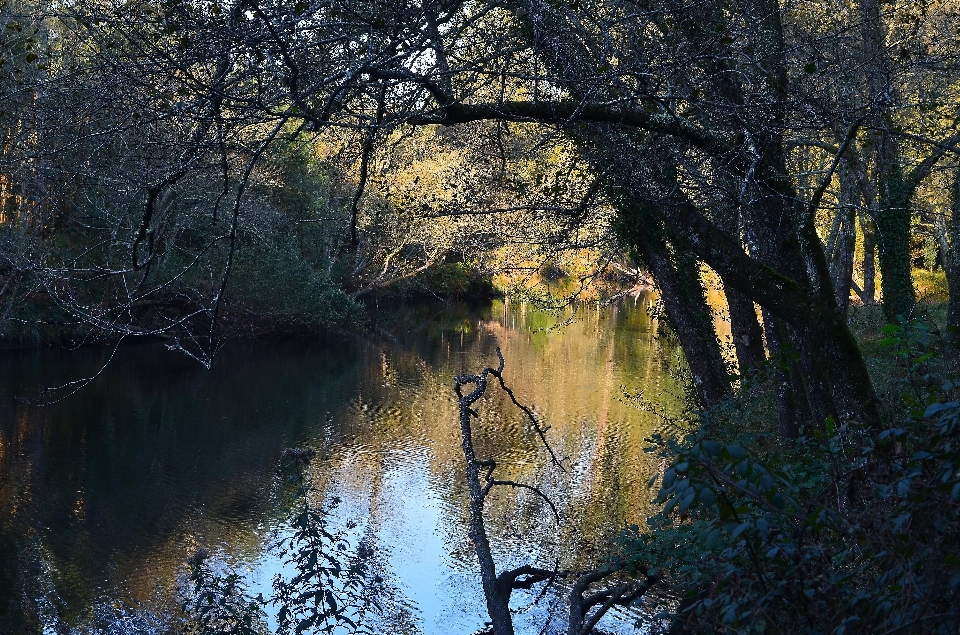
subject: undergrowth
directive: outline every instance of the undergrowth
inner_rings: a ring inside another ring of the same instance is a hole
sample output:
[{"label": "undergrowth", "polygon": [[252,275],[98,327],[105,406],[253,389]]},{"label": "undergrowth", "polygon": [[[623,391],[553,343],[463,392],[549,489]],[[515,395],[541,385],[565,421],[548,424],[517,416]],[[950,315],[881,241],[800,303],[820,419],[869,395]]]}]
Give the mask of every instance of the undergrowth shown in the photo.
[{"label": "undergrowth", "polygon": [[665,427],[648,448],[664,462],[657,499],[664,507],[644,528],[634,527],[622,539],[635,560],[655,566],[670,592],[644,599],[666,630],[694,633],[886,634],[918,632],[955,635],[960,627],[960,558],[960,387],[944,372],[943,337],[931,320],[917,319],[902,326],[887,326],[874,344],[879,360],[874,366],[886,372],[883,429],[868,432],[849,422],[827,420],[823,431],[806,430],[795,440],[778,438],[769,412],[754,408],[758,392],[770,388],[762,381],[715,409],[702,413],[696,426],[679,422]]}]

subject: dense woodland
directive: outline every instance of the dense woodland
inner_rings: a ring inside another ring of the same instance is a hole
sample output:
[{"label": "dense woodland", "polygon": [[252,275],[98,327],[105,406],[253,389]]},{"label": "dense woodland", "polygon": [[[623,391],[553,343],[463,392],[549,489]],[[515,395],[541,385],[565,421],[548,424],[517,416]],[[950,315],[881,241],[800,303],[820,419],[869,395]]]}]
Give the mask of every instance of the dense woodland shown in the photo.
[{"label": "dense woodland", "polygon": [[[149,335],[209,366],[225,338],[263,333],[366,328],[363,299],[393,293],[465,296],[492,291],[592,298],[651,279],[689,370],[690,412],[654,441],[667,466],[659,483],[664,513],[618,539],[607,564],[572,583],[569,633],[590,633],[598,615],[616,604],[644,602],[660,611],[658,623],[675,632],[957,633],[960,589],[960,411],[953,382],[960,322],[960,6],[955,0],[499,0],[92,0],[0,0],[0,327],[5,343],[120,341]],[[494,633],[510,634],[509,593],[560,575],[532,569],[497,575],[482,553],[482,521],[475,536]],[[706,279],[723,288],[734,350],[726,356],[706,298]],[[917,283],[946,286],[935,304],[918,302]],[[877,304],[884,332],[857,321]],[[475,478],[484,464],[466,455]]]}]

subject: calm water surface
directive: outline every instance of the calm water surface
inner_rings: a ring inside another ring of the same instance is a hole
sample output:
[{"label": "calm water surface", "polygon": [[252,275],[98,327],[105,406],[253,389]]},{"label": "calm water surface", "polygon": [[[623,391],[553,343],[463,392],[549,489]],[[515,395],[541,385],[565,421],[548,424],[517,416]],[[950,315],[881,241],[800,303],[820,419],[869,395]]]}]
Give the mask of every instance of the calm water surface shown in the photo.
[{"label": "calm water surface", "polygon": [[[657,423],[654,416],[622,402],[622,392],[639,390],[669,410],[676,406],[679,390],[670,373],[677,354],[658,338],[641,300],[607,308],[583,308],[565,318],[498,301],[483,309],[447,305],[407,307],[379,316],[380,338],[332,338],[321,341],[240,342],[227,346],[210,372],[156,344],[125,347],[91,384],[56,405],[41,407],[22,401],[40,399],[39,390],[96,373],[110,352],[101,350],[16,352],[0,354],[0,633],[163,632],[164,617],[178,611],[177,586],[190,556],[203,546],[223,565],[243,572],[253,590],[267,593],[272,575],[282,568],[268,546],[286,516],[277,494],[279,456],[286,447],[307,445],[318,451],[309,471],[322,497],[340,499],[330,522],[365,540],[390,591],[381,601],[391,618],[379,628],[397,633],[471,633],[483,624],[485,612],[474,558],[466,531],[466,494],[451,377],[495,364],[497,345],[506,357],[505,377],[522,401],[533,406],[549,429],[551,443],[573,466],[565,475],[548,468],[544,451],[514,408],[496,393],[480,403],[481,418],[475,432],[479,456],[497,459],[500,476],[540,485],[560,506],[564,522],[558,527],[539,499],[503,488],[488,501],[488,528],[503,564],[578,565],[589,563],[595,545],[627,523],[642,523],[649,509],[646,481],[657,469],[641,447]],[[518,632],[537,633],[561,600],[552,593],[518,616]],[[608,630],[631,632],[637,615],[618,614],[605,621]],[[517,592],[515,604],[524,608],[533,597]]]}]

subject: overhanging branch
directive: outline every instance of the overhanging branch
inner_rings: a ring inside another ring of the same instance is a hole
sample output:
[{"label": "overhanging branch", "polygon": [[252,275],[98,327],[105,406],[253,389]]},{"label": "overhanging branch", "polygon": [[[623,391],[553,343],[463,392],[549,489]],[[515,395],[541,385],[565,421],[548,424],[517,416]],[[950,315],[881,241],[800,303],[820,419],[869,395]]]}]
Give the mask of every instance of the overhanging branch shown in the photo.
[{"label": "overhanging branch", "polygon": [[687,142],[709,153],[721,153],[736,152],[737,138],[707,129],[675,115],[613,105],[592,104],[569,100],[551,102],[541,101],[508,101],[496,103],[474,104],[455,103],[440,108],[431,113],[396,118],[396,123],[404,123],[412,125],[438,125],[449,126],[484,120],[494,120],[516,122],[560,124],[565,125],[579,122],[590,123],[605,123],[640,129],[668,135]]}]

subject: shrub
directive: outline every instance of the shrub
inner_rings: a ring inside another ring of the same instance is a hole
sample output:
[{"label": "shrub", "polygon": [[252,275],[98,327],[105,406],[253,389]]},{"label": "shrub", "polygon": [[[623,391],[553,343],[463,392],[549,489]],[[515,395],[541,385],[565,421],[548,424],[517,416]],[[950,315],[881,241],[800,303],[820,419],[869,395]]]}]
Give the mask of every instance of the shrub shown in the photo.
[{"label": "shrub", "polygon": [[289,246],[248,245],[238,252],[235,271],[228,289],[229,296],[233,302],[259,312],[272,319],[309,327],[353,327],[363,320],[363,308],[355,302],[324,273],[311,267]]},{"label": "shrub", "polygon": [[736,418],[742,411],[735,399],[703,415],[703,425],[696,431],[669,430],[653,439],[652,450],[666,461],[658,496],[664,510],[649,521],[648,532],[636,528],[624,539],[637,560],[655,564],[679,596],[661,599],[660,614],[678,630],[700,633],[797,633],[837,635],[855,633],[957,633],[960,623],[956,600],[960,595],[960,407],[955,384],[941,375],[941,336],[919,321],[885,328],[884,344],[899,370],[899,412],[886,429],[874,434],[828,419],[824,432],[809,432],[792,442],[763,432],[763,426]]}]

